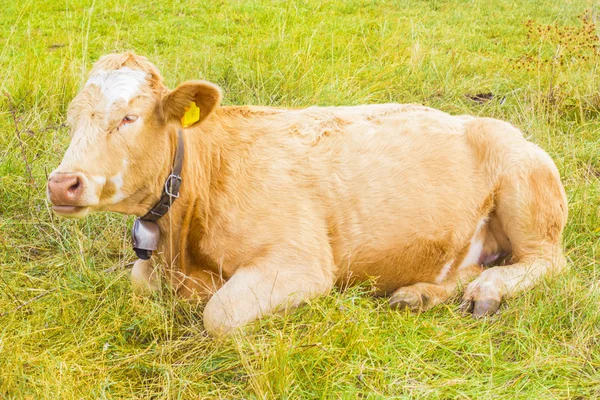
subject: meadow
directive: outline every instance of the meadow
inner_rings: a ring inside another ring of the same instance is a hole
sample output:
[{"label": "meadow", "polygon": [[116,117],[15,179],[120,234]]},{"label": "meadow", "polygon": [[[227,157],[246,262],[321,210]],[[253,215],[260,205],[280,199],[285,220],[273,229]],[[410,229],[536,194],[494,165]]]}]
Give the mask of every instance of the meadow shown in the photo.
[{"label": "meadow", "polygon": [[[145,399],[235,398],[430,399],[600,399],[600,28],[600,2],[589,0],[468,1],[464,0],[185,1],[133,0],[5,0],[0,15],[0,399],[140,398]],[[179,300],[167,287],[153,297],[134,294],[128,279],[134,255],[128,242],[132,217],[102,212],[77,222],[54,217],[45,198],[46,177],[58,164],[69,141],[65,118],[66,108],[83,83],[93,62],[103,54],[127,50],[147,56],[157,65],[171,88],[183,80],[203,78],[217,83],[224,90],[224,104],[253,104],[294,107],[395,102],[425,104],[451,113],[493,117],[510,121],[551,154],[559,169],[568,194],[570,214],[563,241],[571,270],[557,279],[541,282],[535,289],[504,303],[498,315],[477,321],[461,313],[458,299],[419,315],[390,310],[385,299],[371,297],[369,285],[334,291],[330,296],[310,302],[287,315],[266,318],[230,338],[216,340],[206,335],[202,326],[202,307]]]}]

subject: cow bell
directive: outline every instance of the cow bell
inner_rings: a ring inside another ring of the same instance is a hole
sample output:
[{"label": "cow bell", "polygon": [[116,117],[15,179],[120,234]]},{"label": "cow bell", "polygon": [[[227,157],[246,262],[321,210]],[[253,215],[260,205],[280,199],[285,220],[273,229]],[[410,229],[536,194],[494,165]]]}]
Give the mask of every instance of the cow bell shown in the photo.
[{"label": "cow bell", "polygon": [[150,259],[153,251],[157,249],[160,236],[160,232],[156,222],[137,218],[134,222],[132,230],[132,242],[134,250],[139,259],[146,260]]}]

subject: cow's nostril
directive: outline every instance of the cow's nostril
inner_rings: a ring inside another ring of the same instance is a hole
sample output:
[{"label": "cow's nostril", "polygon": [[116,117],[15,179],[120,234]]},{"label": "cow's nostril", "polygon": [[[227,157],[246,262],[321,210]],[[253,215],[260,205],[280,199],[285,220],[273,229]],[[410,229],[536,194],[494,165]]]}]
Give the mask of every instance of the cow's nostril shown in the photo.
[{"label": "cow's nostril", "polygon": [[77,206],[85,189],[85,178],[79,174],[67,173],[58,173],[53,175],[49,178],[48,185],[48,192],[49,198],[53,205],[58,206],[74,205]]},{"label": "cow's nostril", "polygon": [[73,194],[77,192],[81,186],[81,182],[79,178],[80,177],[75,177],[75,181],[68,189],[69,192]]}]

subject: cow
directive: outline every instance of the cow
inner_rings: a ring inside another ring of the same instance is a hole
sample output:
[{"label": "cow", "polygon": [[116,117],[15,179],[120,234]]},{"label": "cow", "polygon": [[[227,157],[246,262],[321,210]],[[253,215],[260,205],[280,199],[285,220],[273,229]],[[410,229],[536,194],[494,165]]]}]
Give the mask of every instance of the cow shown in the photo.
[{"label": "cow", "polygon": [[[83,88],[72,101],[66,115],[72,138],[60,165],[48,176],[47,195],[56,215],[80,219],[93,211],[113,211],[153,220],[160,238],[151,259],[137,259],[130,277],[137,290],[157,291],[165,280],[181,297],[205,302],[203,325],[211,335],[225,335],[259,318],[290,309],[311,298],[325,295],[336,286],[371,281],[376,294],[389,296],[390,306],[420,313],[450,299],[464,286],[463,301],[475,318],[496,314],[502,300],[532,287],[537,282],[568,269],[560,240],[568,214],[565,190],[553,160],[541,148],[525,139],[522,132],[505,121],[469,116],[455,116],[417,104],[390,104],[292,109],[257,106],[221,106],[222,92],[215,84],[201,80],[186,81],[170,91],[156,67],[144,57],[129,52],[102,56],[94,65]],[[197,109],[196,116],[186,122],[190,107]],[[167,195],[175,180],[178,192]]]}]

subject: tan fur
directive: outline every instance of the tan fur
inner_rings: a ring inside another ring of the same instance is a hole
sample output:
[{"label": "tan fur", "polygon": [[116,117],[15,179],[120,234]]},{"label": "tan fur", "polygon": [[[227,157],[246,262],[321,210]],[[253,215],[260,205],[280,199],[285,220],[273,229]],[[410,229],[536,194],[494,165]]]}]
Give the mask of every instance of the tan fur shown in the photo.
[{"label": "tan fur", "polygon": [[[98,118],[90,117],[99,100],[88,86],[73,101],[68,116],[75,138],[57,172],[78,172],[86,176],[118,174],[125,158],[129,161],[123,175],[122,200],[112,204],[107,202],[115,188],[85,187],[98,195],[98,202],[85,204],[91,211],[109,210],[141,216],[158,200],[174,155],[177,129],[184,108],[192,99],[200,105],[202,120],[185,131],[185,159],[180,197],[159,224],[162,233],[159,259],[169,282],[185,297],[209,298],[204,314],[205,327],[213,334],[225,333],[264,315],[295,306],[303,300],[329,292],[334,285],[374,278],[381,294],[416,292],[428,295],[429,306],[442,302],[454,293],[460,280],[473,279],[482,269],[475,264],[458,269],[468,253],[478,225],[483,226],[474,239],[481,242],[484,254],[512,253],[512,264],[485,269],[466,289],[465,299],[475,302],[497,301],[530,287],[542,276],[562,270],[566,266],[560,242],[567,215],[566,197],[555,165],[545,152],[527,140],[511,124],[491,119],[452,116],[423,106],[392,104],[350,107],[315,107],[293,110],[264,107],[218,107],[221,95],[216,85],[203,81],[189,81],[168,92],[157,69],[144,58],[128,54],[104,56],[93,68],[92,73],[125,67],[148,71],[148,83],[142,94],[120,110]],[[143,123],[124,134],[114,128],[126,112],[143,115]],[[151,288],[158,287],[146,263],[136,264],[133,276],[137,286],[147,277]],[[78,137],[94,137],[86,147]],[[448,262],[447,278],[439,275]]]}]

